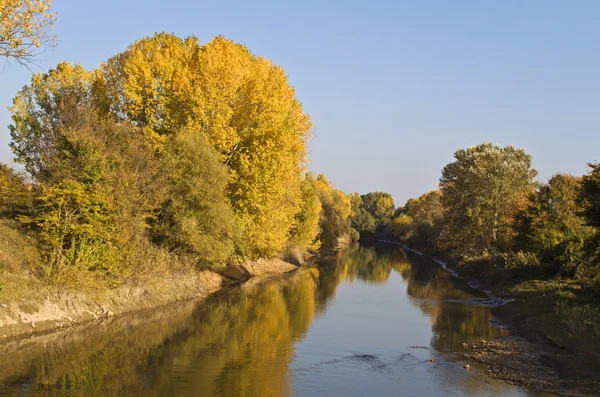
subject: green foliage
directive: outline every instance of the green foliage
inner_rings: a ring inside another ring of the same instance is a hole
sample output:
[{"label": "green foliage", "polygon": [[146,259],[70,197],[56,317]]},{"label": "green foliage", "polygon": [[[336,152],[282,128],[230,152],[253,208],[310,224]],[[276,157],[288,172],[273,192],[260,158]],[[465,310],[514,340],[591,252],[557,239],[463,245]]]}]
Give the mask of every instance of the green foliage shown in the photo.
[{"label": "green foliage", "polygon": [[209,146],[201,135],[183,132],[170,139],[165,148],[165,166],[162,171],[169,177],[167,199],[160,210],[151,232],[154,240],[173,251],[181,251],[193,256],[200,265],[223,266],[227,263],[233,253],[236,234],[236,226],[234,216],[224,195],[228,180],[227,167],[219,162],[217,153]]},{"label": "green foliage", "polygon": [[545,261],[554,261],[560,264],[565,275],[573,276],[581,264],[584,245],[593,234],[593,229],[586,225],[585,219],[581,217],[581,209],[579,202],[582,190],[581,178],[563,174],[555,174],[546,185],[541,186],[536,193],[532,194],[529,207],[520,216],[519,223],[523,248],[537,254]]},{"label": "green foliage", "polygon": [[442,237],[446,246],[455,250],[480,252],[487,249],[507,250],[510,246],[513,235],[512,225],[519,197],[533,189],[533,179],[537,173],[531,166],[531,156],[524,151],[511,146],[502,147],[487,143],[466,149],[460,149],[453,154],[456,160],[444,167],[440,181],[441,198],[444,209],[444,231]]},{"label": "green foliage", "polygon": [[586,219],[590,225],[600,229],[600,164],[596,163],[588,163],[590,170],[583,178],[583,190],[582,197],[585,210]]},{"label": "green foliage", "polygon": [[395,206],[391,194],[382,192],[371,192],[361,196],[364,210],[373,217],[375,224],[375,232],[381,235],[385,235],[388,233],[388,229],[395,211]]},{"label": "green foliage", "polygon": [[374,217],[365,209],[362,197],[359,193],[351,193],[349,197],[350,197],[351,207],[352,211],[351,216],[351,224],[354,229],[360,233],[374,233],[376,228],[376,221]]},{"label": "green foliage", "polygon": [[362,195],[355,193],[350,194],[351,212],[351,226],[362,236],[373,237],[381,239],[385,239],[390,238],[392,233],[391,226],[392,219],[395,213],[395,206],[391,194],[380,192],[372,192]]}]

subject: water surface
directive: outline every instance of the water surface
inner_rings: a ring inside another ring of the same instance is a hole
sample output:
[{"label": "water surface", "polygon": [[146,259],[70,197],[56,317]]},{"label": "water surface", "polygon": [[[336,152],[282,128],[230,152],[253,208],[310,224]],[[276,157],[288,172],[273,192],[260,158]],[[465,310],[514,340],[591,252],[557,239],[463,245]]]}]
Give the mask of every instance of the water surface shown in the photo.
[{"label": "water surface", "polygon": [[526,390],[487,377],[483,368],[463,369],[462,357],[469,349],[461,346],[504,335],[508,332],[490,325],[491,316],[484,296],[450,275],[434,262],[391,245],[355,246],[318,268],[302,269],[284,277],[254,282],[220,292],[202,302],[186,302],[100,321],[49,334],[13,341],[0,346],[0,396],[282,396],[538,396]]}]

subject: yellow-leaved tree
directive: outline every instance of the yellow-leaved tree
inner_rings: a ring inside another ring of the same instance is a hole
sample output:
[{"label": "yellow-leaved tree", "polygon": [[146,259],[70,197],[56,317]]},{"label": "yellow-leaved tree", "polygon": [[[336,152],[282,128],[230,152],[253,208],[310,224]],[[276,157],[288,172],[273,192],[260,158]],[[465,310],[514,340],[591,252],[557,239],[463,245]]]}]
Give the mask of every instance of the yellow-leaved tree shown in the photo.
[{"label": "yellow-leaved tree", "polygon": [[51,0],[0,0],[0,57],[14,60],[22,65],[33,62],[41,47],[54,45],[56,38],[51,32],[55,21],[55,14],[50,12]]},{"label": "yellow-leaved tree", "polygon": [[94,97],[99,108],[119,119],[131,120],[154,136],[159,144],[170,134],[176,134],[183,129],[192,133],[202,134],[219,155],[220,161],[229,167],[230,179],[227,189],[227,195],[239,225],[242,237],[236,244],[239,258],[248,259],[275,255],[283,249],[288,239],[301,203],[301,177],[306,159],[306,144],[310,135],[311,123],[295,96],[294,89],[289,85],[284,71],[267,60],[253,55],[246,47],[220,36],[203,46],[199,46],[195,38],[181,39],[171,34],[162,33],[137,41],[124,52],[113,57],[97,72],[94,87]]}]

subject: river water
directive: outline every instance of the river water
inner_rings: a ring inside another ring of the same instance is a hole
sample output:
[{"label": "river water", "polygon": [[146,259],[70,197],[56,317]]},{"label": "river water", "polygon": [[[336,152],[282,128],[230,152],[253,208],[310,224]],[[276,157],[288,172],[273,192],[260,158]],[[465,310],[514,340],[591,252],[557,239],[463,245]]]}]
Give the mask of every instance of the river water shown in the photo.
[{"label": "river water", "polygon": [[352,247],[318,268],[300,269],[292,274],[267,280],[249,282],[240,287],[224,290],[201,302],[178,303],[160,309],[130,314],[79,326],[57,332],[0,344],[0,396],[253,396],[257,397],[278,396],[538,396],[531,392],[487,377],[484,369],[474,365],[468,370],[463,368],[464,343],[473,343],[508,334],[505,330],[492,326],[488,303],[483,295],[449,274],[433,261],[390,245]]}]

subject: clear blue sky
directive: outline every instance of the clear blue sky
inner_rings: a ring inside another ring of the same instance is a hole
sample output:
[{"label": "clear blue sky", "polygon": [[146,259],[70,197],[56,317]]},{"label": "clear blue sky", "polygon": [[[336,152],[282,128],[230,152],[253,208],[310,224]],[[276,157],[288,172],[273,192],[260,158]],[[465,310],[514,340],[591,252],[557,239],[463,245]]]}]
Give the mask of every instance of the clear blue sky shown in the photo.
[{"label": "clear blue sky", "polygon": [[[348,192],[390,191],[398,204],[436,187],[441,169],[457,149],[485,141],[520,146],[531,153],[542,180],[556,172],[585,173],[585,162],[600,158],[600,1],[501,0],[445,1],[306,1],[291,3],[259,1],[185,1],[113,0],[95,1],[55,0],[53,8],[58,14],[56,32],[61,40],[57,48],[44,54],[39,71],[45,71],[61,60],[80,63],[91,69],[135,40],[161,30],[182,36],[195,35],[204,43],[219,33],[246,45],[256,54],[266,57],[283,67],[314,124],[310,167],[314,172],[326,174],[338,188]],[[29,81],[31,72],[13,64],[0,75],[0,161],[10,161],[7,108],[18,89]]]}]

